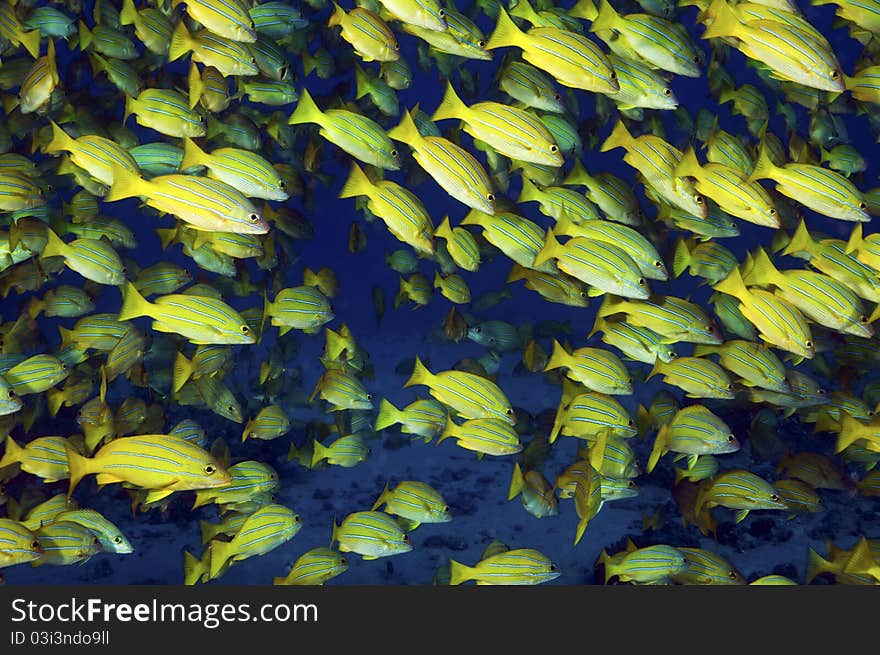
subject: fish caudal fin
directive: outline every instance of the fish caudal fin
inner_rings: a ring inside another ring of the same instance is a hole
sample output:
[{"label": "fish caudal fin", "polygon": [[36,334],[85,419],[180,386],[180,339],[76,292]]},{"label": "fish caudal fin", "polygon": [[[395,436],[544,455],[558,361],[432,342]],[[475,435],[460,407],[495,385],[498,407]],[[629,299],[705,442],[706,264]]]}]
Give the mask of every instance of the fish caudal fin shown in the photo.
[{"label": "fish caudal fin", "polygon": [[508,493],[508,501],[512,500],[522,493],[525,486],[525,481],[520,467],[518,463],[516,463],[513,471]]},{"label": "fish caudal fin", "polygon": [[445,93],[440,104],[431,118],[432,122],[446,119],[451,119],[466,120],[468,113],[468,108],[460,98],[451,83],[447,82]]},{"label": "fish caudal fin", "polygon": [[[180,170],[185,170],[191,168],[206,165],[207,155],[193,140],[188,137],[184,137],[183,150],[183,157],[180,166]],[[198,248],[198,246],[193,247]]]},{"label": "fish caudal fin", "polygon": [[490,50],[503,47],[518,46],[527,40],[525,34],[521,31],[510,17],[503,7],[499,7],[499,14],[495,28],[486,44],[485,49]]},{"label": "fish caudal fin", "polygon": [[541,250],[536,255],[533,264],[534,267],[539,266],[550,259],[556,256],[561,247],[559,243],[556,239],[552,228],[548,228],[545,238],[544,244]]},{"label": "fish caudal fin", "polygon": [[148,316],[152,305],[144,298],[133,284],[127,281],[122,290],[123,302],[117,320],[123,321],[142,316]]},{"label": "fish caudal fin", "polygon": [[651,473],[659,460],[668,450],[668,425],[664,424],[660,428],[656,437],[654,445],[649,457],[646,470],[647,473]]},{"label": "fish caudal fin", "polygon": [[412,375],[403,386],[406,387],[420,385],[430,386],[430,382],[434,375],[426,368],[418,356],[416,356]]},{"label": "fish caudal fin", "polygon": [[23,449],[15,442],[11,436],[7,435],[5,450],[2,459],[0,459],[0,470],[17,462],[20,462]]},{"label": "fish caudal fin", "polygon": [[168,51],[168,60],[173,61],[180,58],[188,53],[192,48],[193,41],[189,33],[183,20],[177,23],[172,34]]},{"label": "fish caudal fin", "polygon": [[464,582],[474,579],[474,568],[462,564],[454,560],[450,560],[450,579],[449,584],[455,586],[462,584]]},{"label": "fish caudal fin", "polygon": [[614,29],[618,22],[619,16],[612,6],[605,0],[601,0],[597,14],[590,27],[591,32],[596,33],[600,31]]},{"label": "fish caudal fin", "polygon": [[366,174],[357,163],[353,162],[349,175],[339,194],[339,198],[344,198],[360,196],[369,196],[374,186],[369,179]]},{"label": "fish caudal fin", "polygon": [[552,370],[558,368],[567,366],[571,356],[569,354],[555,338],[553,341],[552,353],[544,369],[546,371]]},{"label": "fish caudal fin", "polygon": [[312,98],[307,89],[304,88],[294,111],[288,120],[288,124],[316,123],[321,125],[323,121],[323,114]]},{"label": "fish caudal fin", "polygon": [[382,430],[390,426],[400,422],[400,410],[386,399],[381,400],[374,428],[375,431]]}]

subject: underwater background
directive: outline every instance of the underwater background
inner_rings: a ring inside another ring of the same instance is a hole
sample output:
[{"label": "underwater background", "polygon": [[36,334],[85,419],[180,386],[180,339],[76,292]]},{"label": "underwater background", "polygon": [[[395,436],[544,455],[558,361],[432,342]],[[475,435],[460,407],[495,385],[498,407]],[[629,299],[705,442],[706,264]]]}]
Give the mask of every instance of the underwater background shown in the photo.
[{"label": "underwater background", "polygon": [[[409,480],[426,482],[443,496],[453,520],[424,524],[409,532],[412,550],[370,561],[350,552],[347,569],[327,584],[431,584],[450,558],[473,567],[491,542],[540,551],[561,573],[547,584],[603,584],[600,554],[624,552],[628,538],[639,548],[657,544],[704,549],[723,557],[747,582],[773,573],[806,583],[810,548],[830,560],[829,543],[852,550],[861,537],[877,538],[876,499],[869,485],[857,486],[880,456],[844,459],[836,450],[835,430],[814,432],[809,409],[755,401],[743,387],[730,400],[689,398],[658,375],[646,380],[651,364],[623,359],[634,381],[632,394],[614,396],[634,420],[665,390],[683,406],[700,402],[728,424],[742,446],[737,452],[716,455],[721,470],[743,469],[770,481],[801,476],[821,499],[821,511],[756,510],[736,524],[733,510],[718,506],[714,534],[680,518],[672,456],[664,456],[650,473],[644,472],[657,430],[629,439],[639,467],[636,495],[604,503],[573,546],[579,516],[571,499],[558,500],[558,514],[537,518],[508,494],[515,463],[541,471],[549,484],[576,459],[585,440],[563,435],[543,452],[537,442],[546,437],[563,393],[559,376],[526,370],[522,348],[533,339],[549,355],[554,338],[575,348],[594,346],[623,354],[590,333],[603,297],[591,297],[587,308],[549,302],[519,282],[506,282],[513,261],[489,246],[477,272],[459,271],[474,301],[455,307],[469,327],[500,320],[518,328],[523,342],[484,364],[521,419],[523,453],[479,458],[450,439],[435,445],[393,427],[367,434],[368,457],[351,467],[325,464],[311,468],[287,457],[291,446],[306,451],[314,438],[332,443],[339,413],[346,433],[359,412],[331,412],[320,399],[308,400],[324,371],[325,332],[292,330],[283,336],[266,321],[259,343],[234,347],[222,379],[240,405],[243,423],[231,421],[202,406],[180,404],[168,388],[174,352],[195,350],[183,339],[151,330],[148,317],[132,319],[146,337],[144,374],[163,380],[150,389],[120,375],[107,386],[106,404],[115,409],[133,396],[162,409],[164,428],[192,418],[204,429],[206,450],[217,439],[225,440],[233,462],[255,460],[273,467],[279,478],[271,501],[293,510],[302,519],[299,532],[267,553],[234,562],[213,584],[270,584],[310,549],[330,546],[332,526],[354,512],[370,510],[386,484]],[[305,269],[330,268],[339,282],[329,329],[347,325],[367,364],[357,375],[371,397],[370,426],[382,398],[400,408],[429,395],[424,387],[404,388],[417,356],[434,374],[497,350],[468,337],[452,341],[442,329],[453,304],[435,289],[427,306],[395,305],[401,278],[385,258],[396,249],[409,249],[374,216],[365,217],[354,198],[338,198],[353,158],[318,135],[315,125],[290,126],[291,143],[279,144],[257,120],[263,154],[270,162],[291,164],[299,181],[289,200],[270,204],[292,208],[305,225],[299,238],[277,237],[277,265],[263,271],[254,259],[241,259],[231,281],[250,275],[244,295],[173,246],[163,249],[155,229],[173,227],[172,216],[159,217],[135,199],[100,203],[100,215],[120,220],[136,235],[137,248],[117,248],[129,272],[163,261],[188,269],[194,281],[215,284],[235,310],[259,309],[282,288],[301,286]],[[200,522],[218,522],[218,507],[212,503],[192,510],[193,491],[176,492],[163,507],[133,508],[132,494],[118,483],[99,490],[90,476],[72,494],[80,506],[95,509],[120,528],[134,549],[130,554],[99,552],[64,566],[19,564],[1,569],[7,584],[183,584],[184,550],[199,556],[203,548]],[[25,116],[5,102],[6,149],[33,159],[47,184],[54,228],[74,221],[63,207],[81,187],[55,170],[58,159],[31,149],[31,138],[52,119],[66,128],[92,122],[105,129],[122,121],[123,93],[92,72],[74,37],[55,40],[60,84],[48,107]],[[868,166],[849,178],[863,193],[876,186],[877,146],[869,108],[842,95],[831,122],[826,94],[810,109],[770,88],[742,54],[729,47],[721,66],[737,87],[753,84],[768,101],[769,130],[787,147],[790,135],[782,110],[792,113],[798,134],[812,155],[843,142],[853,145]],[[577,153],[564,152],[566,173],[578,158],[590,173],[611,172],[633,187],[645,217],[641,232],[653,239],[670,272],[675,243],[690,232],[663,224],[620,149],[599,151],[619,116],[607,102],[597,111],[597,93],[558,86],[582,142]],[[288,43],[286,54],[297,90],[307,89],[320,107],[355,102],[354,51],[327,23],[332,5],[296,3],[308,37]],[[668,142],[683,150],[691,140],[702,162],[706,152],[690,134],[701,110],[718,119],[718,127],[758,145],[747,119],[711,93],[705,64],[699,77],[669,76],[680,110],[649,110],[627,124],[634,135],[662,127]],[[809,376],[828,395],[845,391],[872,409],[878,400],[874,360],[847,356],[852,337],[816,329],[817,358],[785,365]],[[447,80],[420,40],[389,23],[412,70],[412,85],[396,92],[401,112],[416,106],[430,115],[441,102]],[[443,67],[466,104],[489,100],[514,104],[498,87],[497,74],[518,48],[502,48],[488,61],[445,58]],[[24,406],[2,425],[21,446],[41,435],[79,435],[78,406],[63,407],[51,418],[42,393],[23,396]],[[404,144],[398,143],[403,167],[384,175],[416,193],[436,226],[447,215],[454,226],[470,211],[421,171]],[[835,6],[799,4],[803,16],[826,37],[846,74],[864,66],[865,48],[835,16]],[[67,489],[67,480],[49,481],[5,468],[0,516],[21,512]],[[7,334],[35,297],[60,284],[84,287],[84,276],[64,267],[33,290],[10,289],[0,302],[0,331]],[[145,86],[186,89],[189,57],[170,63],[148,54],[131,62]],[[77,319],[39,315],[21,341],[23,355],[59,351],[59,327],[72,328]],[[277,404],[292,422],[289,432],[273,440],[241,439],[244,424],[268,404]],[[740,234],[717,240],[740,261],[761,245],[770,253],[778,231],[736,219]],[[650,280],[652,292],[687,299],[711,312],[712,286],[687,272],[667,282]],[[791,235],[801,215],[813,236],[848,240],[854,225],[794,205],[793,220],[781,228]],[[708,62],[711,51],[693,6],[672,9]],[[286,119],[296,103],[273,107],[237,99],[214,117],[221,122],[244,107],[267,119],[276,110]],[[326,76],[303,73],[302,44],[312,53],[325,48],[332,60]],[[93,313],[117,313],[121,307],[121,291],[102,285]],[[453,120],[437,126],[486,164],[486,157]],[[140,143],[180,141],[129,120],[125,124]],[[496,22],[479,8],[459,1],[456,9],[471,16],[487,38]],[[553,223],[534,203],[520,202],[514,210],[545,229]],[[402,115],[384,116],[364,97],[356,105],[388,131]],[[51,6],[94,25],[94,3],[87,2],[79,10],[60,2]],[[831,470],[817,472],[791,458],[803,453],[820,453]],[[496,187],[496,196],[516,202],[522,185],[518,172],[509,174],[509,188]],[[260,368],[271,360],[281,370],[270,388],[260,383]],[[12,45],[2,53],[0,71],[28,53]],[[420,257],[417,269],[432,283],[439,263]],[[805,260],[775,255],[778,269],[807,268]],[[93,398],[97,395],[102,353],[92,353]],[[504,289],[510,294],[480,308],[477,299]],[[352,226],[357,225],[366,244],[352,252]],[[613,3],[622,14],[644,11],[636,4]],[[384,296],[384,314],[377,318],[375,288]],[[0,230],[9,232],[10,212],[0,212]],[[692,354],[694,344],[678,343],[678,356]],[[377,62],[356,62],[376,74]],[[6,338],[2,355],[17,354]],[[19,3],[20,18],[34,10]],[[835,575],[823,575],[817,582],[835,582]],[[873,336],[865,353],[876,353]]]}]

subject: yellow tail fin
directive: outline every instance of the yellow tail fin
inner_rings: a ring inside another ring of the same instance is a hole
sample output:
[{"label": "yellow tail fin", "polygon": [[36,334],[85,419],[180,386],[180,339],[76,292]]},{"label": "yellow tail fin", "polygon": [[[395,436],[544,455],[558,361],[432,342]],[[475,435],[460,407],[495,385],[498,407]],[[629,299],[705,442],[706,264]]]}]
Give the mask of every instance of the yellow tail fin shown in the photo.
[{"label": "yellow tail fin", "polygon": [[447,86],[443,97],[440,104],[433,114],[431,120],[436,122],[440,120],[449,119],[467,120],[468,112],[468,108],[460,98],[451,83],[447,80]]},{"label": "yellow tail fin", "polygon": [[510,17],[503,7],[499,7],[499,14],[495,28],[484,48],[490,50],[504,47],[519,46],[527,41],[526,35],[520,30]]},{"label": "yellow tail fin", "polygon": [[123,321],[142,316],[148,316],[151,310],[152,304],[145,299],[131,282],[127,281],[122,289],[123,301],[117,320]]}]

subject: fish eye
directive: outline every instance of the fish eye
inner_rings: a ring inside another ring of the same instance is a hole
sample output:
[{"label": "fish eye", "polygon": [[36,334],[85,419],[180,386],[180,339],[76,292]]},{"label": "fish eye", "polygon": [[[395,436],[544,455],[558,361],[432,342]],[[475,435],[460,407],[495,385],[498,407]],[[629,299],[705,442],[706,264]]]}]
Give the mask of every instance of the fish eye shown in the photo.
[{"label": "fish eye", "polygon": [[449,511],[449,509],[448,505],[444,505],[440,512],[442,512],[444,513]]},{"label": "fish eye", "polygon": [[372,400],[372,396],[371,394],[367,394],[366,397],[367,400],[370,401]]},{"label": "fish eye", "polygon": [[630,385],[632,385],[634,382],[633,377],[632,379],[631,377],[627,379],[627,383]]},{"label": "fish eye", "polygon": [[698,56],[694,56],[693,59],[693,63],[698,64],[700,63],[700,57]]},{"label": "fish eye", "polygon": [[861,202],[858,207],[859,207],[860,210],[864,210],[867,209],[867,205],[865,202]]},{"label": "fish eye", "polygon": [[779,501],[779,496],[776,494],[771,494],[770,499],[775,502]]},{"label": "fish eye", "polygon": [[628,482],[628,486],[631,488],[633,488],[636,486],[634,481],[633,480],[629,480]]},{"label": "fish eye", "polygon": [[477,326],[473,328],[476,333],[480,333],[482,329],[481,326]]},{"label": "fish eye", "polygon": [[301,517],[298,515],[296,515],[294,520],[296,524],[297,523],[301,523]]},{"label": "fish eye", "polygon": [[814,347],[814,344],[812,340],[807,340],[804,345],[805,345],[806,348],[810,349]]},{"label": "fish eye", "polygon": [[346,559],[347,558],[340,558],[339,562],[340,562],[341,565],[347,565],[348,563]]},{"label": "fish eye", "polygon": [[280,181],[279,182],[279,188],[283,190],[286,190],[287,186],[285,182],[282,180]]},{"label": "fish eye", "polygon": [[859,322],[866,324],[868,323],[868,317],[867,317],[863,315],[859,317]]},{"label": "fish eye", "polygon": [[634,425],[634,421],[631,419],[629,419],[628,422],[627,421],[629,427],[635,426]]},{"label": "fish eye", "polygon": [[769,211],[769,213],[771,216],[775,216],[777,214],[777,210],[775,208],[771,208]]},{"label": "fish eye", "polygon": [[256,65],[257,61],[255,57],[251,57],[251,63]]},{"label": "fish eye", "polygon": [[14,390],[13,389],[9,389],[8,392],[8,397],[10,400],[15,398],[16,396],[16,394]]},{"label": "fish eye", "polygon": [[249,26],[251,30],[257,29],[254,21],[251,21]]},{"label": "fish eye", "polygon": [[731,390],[733,389],[733,385],[734,384],[730,383],[726,386],[727,390]]},{"label": "fish eye", "polygon": [[39,542],[35,540],[35,541],[32,542],[31,547],[31,548],[35,550],[39,548]]},{"label": "fish eye", "polygon": [[285,77],[287,72],[287,68],[286,66],[282,66],[282,67],[279,71],[280,77],[283,78]]},{"label": "fish eye", "polygon": [[241,325],[240,329],[243,334],[245,334],[249,333],[249,327],[245,325]]},{"label": "fish eye", "polygon": [[733,443],[735,441],[735,437],[733,434],[729,434],[731,435],[728,435],[728,439],[727,439],[729,443]]},{"label": "fish eye", "polygon": [[661,268],[663,265],[661,261],[657,260],[653,262],[653,264],[655,267],[656,268]]},{"label": "fish eye", "polygon": [[229,413],[234,413],[235,409],[233,406],[227,406],[227,408],[226,408]]},{"label": "fish eye", "polygon": [[395,158],[398,157],[398,152],[396,149],[392,149],[390,155]]},{"label": "fish eye", "polygon": [[825,390],[821,388],[818,388],[817,390],[817,394],[820,395],[825,395]]},{"label": "fish eye", "polygon": [[210,464],[209,463],[206,467],[205,465],[204,471],[206,474],[211,475],[215,473],[217,468]]},{"label": "fish eye", "polygon": [[554,99],[558,101],[560,101],[562,100],[562,96],[560,94],[556,93],[555,95],[554,93]]},{"label": "fish eye", "polygon": [[114,543],[119,544],[122,542],[122,538],[120,536],[116,536],[114,539]]},{"label": "fish eye", "polygon": [[441,9],[440,9],[438,13],[439,17],[443,18],[447,15],[446,14],[445,10]]},{"label": "fish eye", "polygon": [[251,213],[248,218],[251,222],[255,223],[259,221],[260,220],[260,216],[256,213]]},{"label": "fish eye", "polygon": [[670,360],[676,359],[677,357],[677,353],[673,351],[670,351],[668,355],[670,358]]},{"label": "fish eye", "polygon": [[404,543],[410,544],[410,539],[408,535],[404,535],[403,540]]},{"label": "fish eye", "polygon": [[558,567],[554,564],[550,564],[549,569],[549,571],[554,572],[558,570]]},{"label": "fish eye", "polygon": [[837,70],[831,70],[830,75],[831,79],[837,80],[840,76],[840,72]]},{"label": "fish eye", "polygon": [[734,570],[732,570],[728,572],[728,577],[731,579],[736,579],[738,576],[736,571]]},{"label": "fish eye", "polygon": [[508,408],[505,413],[506,413],[507,416],[513,416],[514,413],[512,408]]},{"label": "fish eye", "polygon": [[61,365],[62,370],[67,370],[68,368],[67,364],[62,362]]},{"label": "fish eye", "polygon": [[400,50],[400,46],[399,43],[395,43],[393,46],[393,48],[395,51],[399,51]]},{"label": "fish eye", "polygon": [[694,195],[694,200],[698,205],[702,205],[704,202],[703,196],[699,195]]},{"label": "fish eye", "polygon": [[486,42],[482,40],[479,40],[477,44],[480,49],[484,48],[486,44]]},{"label": "fish eye", "polygon": [[494,202],[495,200],[495,195],[491,193],[487,194],[487,200],[490,202]]},{"label": "fish eye", "polygon": [[672,94],[672,93],[671,89],[667,88],[664,88],[663,93],[667,96],[671,96]]},{"label": "fish eye", "polygon": [[638,281],[637,280],[639,286],[642,286],[646,284],[645,278],[639,278]]},{"label": "fish eye", "polygon": [[612,71],[609,76],[611,80],[616,80],[617,78],[616,72],[614,71]]},{"label": "fish eye", "polygon": [[554,153],[555,153],[558,151],[558,147],[555,145],[551,145],[550,147],[550,151]]}]

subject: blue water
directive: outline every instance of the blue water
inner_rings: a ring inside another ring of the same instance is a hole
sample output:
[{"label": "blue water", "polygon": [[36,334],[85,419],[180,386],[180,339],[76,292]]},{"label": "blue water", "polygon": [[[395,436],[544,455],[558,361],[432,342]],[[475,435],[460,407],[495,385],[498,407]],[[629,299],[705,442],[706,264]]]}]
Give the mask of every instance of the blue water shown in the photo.
[{"label": "blue water", "polygon": [[[236,563],[217,583],[269,584],[308,548],[329,545],[331,523],[351,512],[370,509],[387,480],[417,479],[434,485],[447,499],[454,517],[452,523],[422,526],[412,533],[413,552],[370,562],[352,554],[348,571],[328,584],[427,584],[450,557],[472,565],[492,538],[511,546],[538,548],[563,571],[554,584],[601,582],[593,565],[601,549],[619,550],[626,536],[641,546],[659,542],[682,546],[700,545],[726,555],[749,580],[777,570],[802,582],[808,546],[820,547],[827,538],[849,547],[858,535],[874,528],[868,517],[877,504],[870,498],[848,498],[843,491],[820,492],[834,512],[787,521],[784,513],[756,512],[738,526],[724,525],[718,542],[702,537],[693,525],[683,530],[670,494],[672,464],[667,456],[651,476],[639,476],[640,496],[606,504],[575,548],[572,544],[577,518],[571,501],[561,501],[559,515],[538,520],[526,513],[518,500],[506,501],[514,458],[485,458],[481,461],[448,441],[436,446],[400,438],[391,430],[371,441],[371,458],[351,470],[334,467],[311,471],[285,460],[290,440],[300,446],[308,440],[300,427],[278,441],[240,443],[241,427],[201,409],[166,404],[169,427],[184,416],[199,420],[211,439],[224,437],[236,459],[259,459],[277,468],[282,480],[276,500],[301,514],[304,527],[292,540],[265,556]],[[435,338],[451,303],[437,294],[425,308],[392,307],[399,276],[384,264],[385,254],[403,246],[377,221],[367,224],[349,199],[336,198],[350,167],[333,145],[323,141],[322,171],[330,176],[328,187],[313,179],[310,210],[299,197],[288,201],[315,225],[314,239],[294,243],[298,258],[284,268],[285,287],[301,284],[303,268],[332,267],[342,289],[333,303],[337,319],[327,327],[347,324],[374,364],[374,377],[364,383],[375,399],[388,398],[400,408],[426,392],[423,388],[402,389],[408,375],[394,372],[398,364],[419,354],[434,372],[451,368],[460,358],[481,356],[486,350],[473,342],[449,343]],[[182,583],[182,549],[199,553],[199,520],[217,520],[214,507],[189,511],[192,494],[181,494],[165,515],[157,511],[131,516],[128,496],[117,484],[99,491],[89,478],[75,492],[81,505],[94,507],[119,524],[135,547],[134,555],[99,554],[84,564],[64,567],[17,566],[3,570],[8,583]],[[514,297],[479,316],[519,324],[540,320],[569,321],[572,345],[602,345],[598,337],[587,340],[600,299],[584,310],[551,304],[515,282],[510,288]],[[163,259],[185,266],[198,279],[213,280],[175,247],[163,252],[153,229],[172,225],[169,218],[158,219],[131,201],[102,204],[102,213],[122,219],[135,231],[140,247],[127,254],[144,267]],[[504,354],[497,382],[514,405],[535,414],[555,408],[561,391],[538,375],[514,376],[519,353]],[[436,72],[417,69],[416,38],[395,29],[402,53],[414,69],[414,85],[399,94],[402,109],[419,105],[430,114],[439,103],[445,83]],[[248,399],[256,390],[259,364],[277,343],[277,329],[267,327],[261,344],[238,350],[238,368],[227,380],[250,417],[261,405]],[[710,98],[705,79],[674,78],[671,88],[694,118],[703,106],[717,113],[722,129],[747,136],[746,122]],[[802,3],[803,14],[828,37],[845,71],[851,74],[861,46],[832,24],[834,6],[812,8]],[[293,365],[301,370],[301,388],[310,393],[323,370],[318,360],[324,336],[292,332],[284,338],[300,345]],[[877,147],[865,116],[845,115],[849,137],[868,161],[868,172],[853,179],[863,191],[872,187],[877,179]],[[437,225],[447,214],[455,226],[468,211],[429,179],[414,187]],[[462,272],[474,297],[503,288],[512,263],[500,254],[475,273]],[[302,76],[302,64],[290,57],[298,79],[323,106],[328,93],[346,81],[345,100],[354,100],[354,72],[346,67],[330,80]],[[772,113],[775,101],[740,53],[730,50],[726,67],[738,85],[749,82],[763,89],[772,109],[771,129],[787,144],[782,117]],[[84,58],[59,46],[64,91],[73,99],[116,91],[84,74],[79,84],[62,69]],[[601,153],[587,146],[582,160],[589,172],[608,171],[634,182],[634,171],[622,161],[622,150]],[[654,293],[688,297],[704,305],[712,290],[686,274],[668,284],[652,282]],[[738,221],[742,235],[722,242],[741,259],[753,247],[769,244],[773,231]],[[76,433],[75,408],[67,408],[53,421],[43,420],[26,436],[19,427],[13,434],[21,443],[31,436]],[[467,61],[464,65],[481,80],[478,99],[500,99],[493,80],[503,51],[497,51],[495,62]],[[561,437],[543,471],[549,481],[573,460],[579,440]],[[720,458],[722,468],[743,467],[774,480],[773,466],[752,458],[748,449]],[[805,211],[810,231],[846,239],[852,226]],[[743,432],[757,406],[713,404],[715,410]],[[796,426],[784,438],[794,448],[830,453],[831,437],[804,438]],[[655,379],[618,400],[632,413],[664,386]],[[293,421],[333,420],[316,405],[284,407]],[[75,320],[39,319],[47,353],[58,344],[57,324],[70,327]],[[0,304],[2,321],[14,320],[30,298],[13,293]],[[346,246],[349,228],[356,220],[368,238],[366,251],[352,255]],[[120,378],[112,386],[107,400],[115,407],[130,394],[144,394]],[[642,533],[641,517],[661,507],[666,521],[660,531]],[[98,300],[97,312],[117,312],[121,295],[108,287]],[[377,284],[385,291],[386,313],[377,323],[370,292]],[[664,120],[669,141],[680,147],[687,141],[670,114]],[[595,116],[592,94],[577,92],[583,122]],[[15,496],[39,481],[23,473],[7,488]],[[703,31],[696,23],[694,7],[678,14],[696,38]],[[237,310],[262,305],[260,296],[227,299]],[[519,211],[544,227],[551,223],[528,202]],[[127,124],[146,143],[161,136],[131,120]],[[810,114],[797,106],[799,133],[806,138]],[[82,284],[81,276],[66,270],[53,283]],[[302,10],[318,25],[326,25],[327,11]],[[634,446],[643,468],[651,445],[650,440]],[[165,68],[180,80],[189,63],[177,62]],[[668,264],[677,234],[671,231],[663,244]],[[600,144],[611,129],[610,121],[595,135],[583,135]],[[423,261],[419,269],[432,281],[435,263]],[[117,103],[106,120],[122,120],[122,103]],[[488,36],[494,23],[483,15],[477,22]],[[485,162],[464,132],[460,143]],[[513,174],[508,196],[516,200],[520,184]],[[254,280],[266,279],[253,262],[246,263]],[[652,218],[655,212],[637,185],[642,206]],[[65,490],[64,482],[46,486],[47,495]],[[268,150],[270,161],[285,160],[285,153]],[[405,169],[386,176],[404,184]],[[788,259],[780,267],[802,267],[803,261]],[[730,511],[718,510],[719,520],[732,522]],[[150,321],[137,318],[136,325],[148,332]],[[827,390],[837,387],[835,380],[821,380]],[[386,129],[398,123],[394,118],[380,121]],[[630,363],[630,369],[648,371],[644,364]],[[441,130],[456,129],[453,122],[443,121]],[[73,190],[63,188],[59,195],[68,200]],[[690,346],[680,345],[678,354],[689,354]],[[350,45],[338,40],[338,48],[349,52]],[[298,138],[297,149],[305,148],[305,137]],[[406,167],[418,166],[407,156]]]}]

